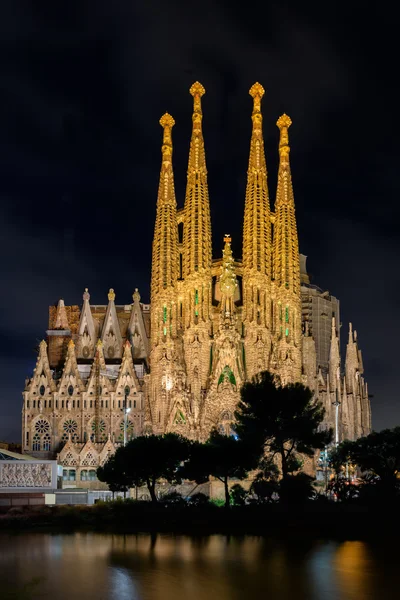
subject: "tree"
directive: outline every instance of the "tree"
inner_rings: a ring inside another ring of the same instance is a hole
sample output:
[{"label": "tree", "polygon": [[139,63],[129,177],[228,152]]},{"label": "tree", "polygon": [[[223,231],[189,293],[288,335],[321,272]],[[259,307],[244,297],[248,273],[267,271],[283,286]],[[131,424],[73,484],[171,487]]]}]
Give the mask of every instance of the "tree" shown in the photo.
[{"label": "tree", "polygon": [[373,478],[373,484],[390,493],[397,492],[399,485],[398,474],[400,471],[400,427],[396,427],[392,429],[386,429],[379,432],[373,432],[366,436],[352,442],[347,441],[339,446],[337,450],[337,460],[344,464],[349,461],[358,465],[362,471],[369,471],[379,477],[380,486],[375,478]]},{"label": "tree", "polygon": [[190,441],[179,435],[171,433],[163,435],[140,436],[128,442],[125,447],[118,448],[114,456],[120,472],[124,472],[131,484],[136,486],[147,485],[152,502],[156,504],[157,498],[155,490],[156,484],[160,479],[165,479],[171,483],[179,482],[178,470],[182,462],[188,458],[190,445]]},{"label": "tree", "polygon": [[278,479],[279,481],[279,470],[276,464],[268,457],[263,457],[260,462],[259,466],[261,470],[257,474],[250,487],[250,493],[257,497],[257,503],[273,502],[278,492],[279,488]]},{"label": "tree", "polygon": [[125,497],[127,491],[131,486],[131,478],[127,475],[122,461],[116,460],[116,456],[114,453],[103,466],[98,467],[97,472],[97,476],[98,480],[107,483],[108,486],[114,498],[115,492],[123,492]]},{"label": "tree", "polygon": [[189,459],[183,467],[181,471],[181,476],[187,479],[191,479],[195,481],[199,484],[206,482],[211,475],[222,482],[224,486],[225,502],[225,507],[229,508],[230,503],[229,484],[229,479],[234,478],[243,479],[247,476],[248,470],[256,466],[254,455],[249,451],[249,447],[243,442],[232,437],[220,433],[216,430],[212,430],[209,440],[205,444],[197,443],[192,445]]},{"label": "tree", "polygon": [[312,391],[300,383],[281,385],[273,375],[268,372],[262,372],[255,376],[252,381],[244,384],[241,390],[241,399],[235,414],[236,422],[235,429],[240,439],[254,447],[254,451],[262,456],[267,452],[272,458],[279,454],[281,461],[282,475],[284,479],[290,474],[292,457],[298,453],[312,457],[316,449],[320,449],[330,443],[332,436],[332,431],[319,429],[324,417],[324,409],[321,403],[314,399]]}]

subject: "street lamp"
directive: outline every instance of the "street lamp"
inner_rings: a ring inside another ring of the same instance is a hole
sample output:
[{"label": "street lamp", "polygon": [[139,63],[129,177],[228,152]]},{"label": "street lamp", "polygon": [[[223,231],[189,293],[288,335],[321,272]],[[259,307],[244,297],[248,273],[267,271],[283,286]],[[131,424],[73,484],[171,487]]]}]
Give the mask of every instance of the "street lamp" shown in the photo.
[{"label": "street lamp", "polygon": [[123,439],[123,445],[126,446],[127,438],[127,431],[128,415],[131,410],[132,409],[127,407],[127,398],[129,394],[130,390],[129,386],[126,386],[124,390],[124,418]]}]

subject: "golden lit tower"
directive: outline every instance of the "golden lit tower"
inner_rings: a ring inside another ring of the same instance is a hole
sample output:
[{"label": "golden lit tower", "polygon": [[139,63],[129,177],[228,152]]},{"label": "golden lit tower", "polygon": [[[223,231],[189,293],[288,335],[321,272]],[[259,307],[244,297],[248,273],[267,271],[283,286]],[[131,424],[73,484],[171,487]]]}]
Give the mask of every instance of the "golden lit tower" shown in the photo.
[{"label": "golden lit tower", "polygon": [[289,158],[290,149],[289,145],[288,130],[292,122],[289,116],[284,114],[277,120],[277,125],[280,130],[279,157],[280,157],[275,208],[275,214],[273,244],[273,264],[274,306],[274,328],[275,334],[273,360],[273,367],[280,375],[283,383],[301,381],[301,312],[300,267],[298,240],[293,190]]},{"label": "golden lit tower", "polygon": [[246,192],[243,237],[243,313],[245,342],[245,357],[247,378],[251,377],[257,372],[268,369],[271,346],[271,219],[267,179],[267,174],[262,127],[261,101],[264,94],[264,88],[259,83],[255,83],[248,92],[253,97],[252,130]]},{"label": "golden lit tower", "polygon": [[155,430],[163,430],[169,409],[169,395],[166,390],[170,388],[170,383],[173,379],[174,362],[176,349],[177,321],[177,313],[176,292],[178,273],[178,239],[176,205],[172,164],[172,141],[171,132],[175,122],[171,115],[165,113],[159,121],[163,129],[162,162],[157,203],[156,218],[152,254],[151,297],[151,348],[150,363],[152,372],[150,393],[152,412],[151,419]]},{"label": "golden lit tower", "polygon": [[194,101],[192,133],[190,147],[183,221],[183,281],[179,308],[184,336],[184,346],[188,388],[191,394],[193,414],[196,420],[208,378],[210,365],[211,289],[212,282],[211,269],[211,224],[204,142],[202,131],[202,117],[201,98],[206,91],[198,81],[189,88]]}]

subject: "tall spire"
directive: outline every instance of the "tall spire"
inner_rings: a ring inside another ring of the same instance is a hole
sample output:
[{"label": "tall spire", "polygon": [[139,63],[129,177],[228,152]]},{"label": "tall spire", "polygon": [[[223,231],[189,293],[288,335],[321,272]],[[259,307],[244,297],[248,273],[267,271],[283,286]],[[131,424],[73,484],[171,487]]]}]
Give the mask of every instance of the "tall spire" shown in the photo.
[{"label": "tall spire", "polygon": [[251,379],[258,371],[269,369],[271,341],[271,218],[267,179],[267,174],[262,127],[261,101],[265,92],[263,87],[260,83],[256,83],[249,89],[249,94],[253,98],[252,127],[245,202],[243,237],[243,315],[245,334],[245,349],[247,377]]},{"label": "tall spire", "polygon": [[273,278],[277,287],[282,286],[297,296],[300,292],[300,268],[298,240],[293,190],[289,158],[290,147],[289,143],[288,130],[293,121],[284,113],[277,121],[277,125],[280,130],[279,154],[280,158],[278,176],[277,193],[275,207],[275,218],[273,252]]},{"label": "tall spire", "polygon": [[274,227],[273,250],[273,281],[276,301],[275,306],[275,330],[280,350],[279,364],[282,371],[282,377],[285,382],[299,381],[301,376],[301,303],[300,280],[300,266],[298,240],[293,190],[289,158],[290,149],[289,144],[288,130],[293,121],[284,113],[277,121],[277,125],[280,131],[279,154],[279,164]]},{"label": "tall spire", "polygon": [[330,390],[336,390],[337,387],[340,380],[340,356],[339,341],[336,332],[336,322],[335,317],[332,317],[331,334],[330,352],[329,359],[329,370]]},{"label": "tall spire", "polygon": [[190,275],[197,272],[202,273],[210,271],[211,265],[211,224],[204,142],[202,130],[202,118],[201,97],[205,94],[205,89],[199,82],[195,82],[189,90],[194,99],[192,135],[190,145],[184,213],[183,250],[183,277],[186,278]]},{"label": "tall spire", "polygon": [[248,90],[253,99],[252,128],[245,203],[243,242],[243,269],[251,269],[254,273],[258,272],[267,276],[269,282],[271,275],[271,234],[270,207],[267,180],[267,174],[262,127],[261,101],[265,92],[262,84],[256,83]]},{"label": "tall spire", "polygon": [[156,219],[153,243],[151,287],[151,302],[153,303],[157,296],[169,289],[175,287],[178,275],[178,253],[177,246],[178,242],[175,193],[172,163],[172,141],[171,132],[175,122],[171,115],[165,113],[160,120],[160,124],[163,128],[162,161],[157,203]]}]

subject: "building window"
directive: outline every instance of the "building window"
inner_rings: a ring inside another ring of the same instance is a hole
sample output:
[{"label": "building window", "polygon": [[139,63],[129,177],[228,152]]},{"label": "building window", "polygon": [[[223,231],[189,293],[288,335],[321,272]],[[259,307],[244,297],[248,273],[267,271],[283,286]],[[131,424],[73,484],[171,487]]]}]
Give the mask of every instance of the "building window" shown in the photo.
[{"label": "building window", "polygon": [[94,470],[89,470],[88,473],[88,479],[91,481],[97,480],[96,471]]},{"label": "building window", "polygon": [[74,469],[63,469],[63,480],[66,481],[75,481],[76,479],[76,470]]},{"label": "building window", "polygon": [[39,389],[39,392],[41,396],[44,396],[46,389],[44,385],[41,385]]},{"label": "building window", "polygon": [[88,479],[88,471],[85,469],[81,471],[80,476],[81,481],[87,481]]},{"label": "building window", "polygon": [[134,408],[136,408],[136,400],[133,401]]},{"label": "building window", "polygon": [[51,408],[51,400],[49,400],[48,403],[48,407]]},{"label": "building window", "polygon": [[26,405],[29,410],[30,404],[30,402],[28,398]]},{"label": "building window", "polygon": [[34,451],[40,451],[41,449],[41,440],[39,434],[36,433],[33,438],[32,449]]},{"label": "building window", "polygon": [[43,419],[39,419],[36,423],[35,425],[35,429],[36,433],[41,434],[48,433],[50,430],[50,426],[47,420]]},{"label": "building window", "polygon": [[50,451],[51,449],[51,439],[49,434],[48,433],[43,436],[43,450],[46,451]]},{"label": "building window", "polygon": [[285,311],[285,322],[288,323],[289,321],[289,308],[290,307],[286,306]]},{"label": "building window", "polygon": [[33,408],[36,408],[36,400],[33,400]]},{"label": "building window", "polygon": [[67,391],[68,391],[68,395],[71,396],[73,395],[74,391],[74,387],[71,385],[69,385]]},{"label": "building window", "polygon": [[26,434],[26,445],[29,446],[29,431],[27,431]]}]

